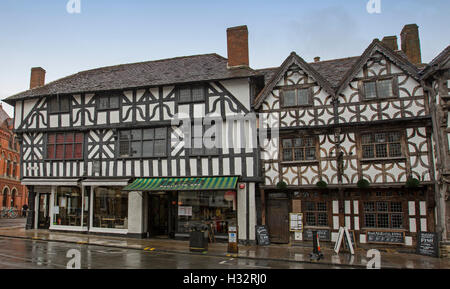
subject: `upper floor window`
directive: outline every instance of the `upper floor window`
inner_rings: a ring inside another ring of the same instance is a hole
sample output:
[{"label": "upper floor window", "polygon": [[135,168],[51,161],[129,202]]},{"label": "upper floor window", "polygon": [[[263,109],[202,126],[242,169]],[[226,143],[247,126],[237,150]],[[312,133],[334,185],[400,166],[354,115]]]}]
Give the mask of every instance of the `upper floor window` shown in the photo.
[{"label": "upper floor window", "polygon": [[307,161],[316,159],[316,143],[314,137],[300,137],[296,138],[282,139],[282,145],[283,161]]},{"label": "upper floor window", "polygon": [[196,135],[194,131],[194,127],[192,128],[191,137],[191,143],[190,154],[191,156],[200,155],[215,155],[219,153],[219,150],[216,143],[216,138],[215,133],[216,135],[217,131],[212,132],[214,133],[208,134],[208,141],[210,141],[215,144],[207,145],[210,146],[214,146],[208,149],[205,144],[206,139],[203,137],[206,137],[206,131],[209,131],[211,129],[215,130],[215,129],[214,125],[205,125],[203,126],[202,127],[202,132],[200,135]]},{"label": "upper floor window", "polygon": [[47,159],[67,160],[68,159],[83,159],[83,147],[84,135],[81,133],[75,133],[71,132],[69,133],[52,133],[48,134],[47,145]]},{"label": "upper floor window", "polygon": [[64,96],[56,95],[58,96],[51,97],[49,98],[48,103],[48,109],[50,113],[68,113],[70,110],[70,96]]},{"label": "upper floor window", "polygon": [[363,82],[363,98],[367,100],[377,99],[388,98],[394,97],[398,95],[395,82],[395,78],[391,78],[387,79],[381,79],[366,81]]},{"label": "upper floor window", "polygon": [[178,95],[179,103],[184,103],[201,102],[205,101],[205,88],[204,86],[200,86],[196,85],[198,86],[192,86],[188,87],[188,86],[184,87],[180,87],[178,90]]},{"label": "upper floor window", "polygon": [[97,109],[99,110],[118,109],[119,107],[119,102],[120,98],[118,94],[110,93],[105,93],[103,94],[99,94],[98,97],[97,102],[98,100]]},{"label": "upper floor window", "polygon": [[379,158],[400,157],[402,156],[401,143],[401,132],[380,132],[378,133],[369,133],[363,134],[361,138],[363,159],[366,158]]},{"label": "upper floor window", "polygon": [[167,155],[167,128],[148,128],[144,129],[124,130],[119,132],[119,145],[120,149],[119,153],[121,157],[163,157]]},{"label": "upper floor window", "polygon": [[310,88],[287,88],[282,90],[282,97],[281,106],[283,107],[304,106],[310,105],[312,103],[311,90]]}]

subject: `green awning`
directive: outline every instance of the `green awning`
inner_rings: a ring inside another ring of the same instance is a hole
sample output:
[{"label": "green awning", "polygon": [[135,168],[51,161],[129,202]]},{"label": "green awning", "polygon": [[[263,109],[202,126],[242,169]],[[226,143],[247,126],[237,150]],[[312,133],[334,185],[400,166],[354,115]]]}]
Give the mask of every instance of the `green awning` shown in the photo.
[{"label": "green awning", "polygon": [[180,178],[138,178],[132,183],[127,186],[122,190],[127,191],[171,191],[194,190],[221,190],[236,189],[236,184],[239,177],[232,176],[228,177],[196,177],[188,178],[190,177]]}]

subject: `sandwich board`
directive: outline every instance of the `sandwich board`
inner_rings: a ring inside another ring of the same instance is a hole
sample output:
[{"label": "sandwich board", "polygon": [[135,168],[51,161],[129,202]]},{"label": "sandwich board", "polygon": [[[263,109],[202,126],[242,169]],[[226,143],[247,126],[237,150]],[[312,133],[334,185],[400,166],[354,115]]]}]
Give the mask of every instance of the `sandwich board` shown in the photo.
[{"label": "sandwich board", "polygon": [[340,227],[337,240],[335,244],[334,251],[338,254],[342,245],[343,242],[343,240],[349,249],[351,254],[354,255],[354,250],[349,231],[347,227]]}]

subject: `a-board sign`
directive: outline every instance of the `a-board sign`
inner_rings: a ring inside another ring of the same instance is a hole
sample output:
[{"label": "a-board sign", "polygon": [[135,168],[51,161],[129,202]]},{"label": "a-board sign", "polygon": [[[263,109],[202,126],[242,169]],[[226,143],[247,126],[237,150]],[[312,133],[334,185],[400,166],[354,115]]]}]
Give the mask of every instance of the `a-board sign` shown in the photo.
[{"label": "a-board sign", "polygon": [[417,254],[425,255],[428,256],[439,257],[439,255],[438,238],[437,233],[425,232],[419,232],[417,242]]},{"label": "a-board sign", "polygon": [[367,234],[367,242],[370,243],[383,243],[400,244],[404,244],[405,242],[404,232],[398,232],[378,231],[368,231]]},{"label": "a-board sign", "polygon": [[[320,241],[331,241],[331,235],[330,230],[326,229],[316,229],[313,231],[317,231],[319,238]],[[313,235],[312,233],[313,229],[305,229],[304,232],[304,240],[311,240],[313,239]]]},{"label": "a-board sign", "polygon": [[256,236],[258,244],[263,246],[270,245],[269,233],[267,227],[268,226],[256,226]]},{"label": "a-board sign", "polygon": [[[355,238],[355,231],[353,230],[349,230],[350,239],[352,244],[354,248],[357,248]],[[347,235],[344,235],[345,239],[347,239]],[[344,244],[346,244],[345,242]]]}]

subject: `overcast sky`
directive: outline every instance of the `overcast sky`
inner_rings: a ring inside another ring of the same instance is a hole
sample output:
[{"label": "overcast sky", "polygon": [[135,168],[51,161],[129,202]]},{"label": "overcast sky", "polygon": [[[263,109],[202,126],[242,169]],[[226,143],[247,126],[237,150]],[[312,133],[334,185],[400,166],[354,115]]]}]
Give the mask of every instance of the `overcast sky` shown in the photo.
[{"label": "overcast sky", "polygon": [[[250,64],[252,68],[261,68],[279,66],[292,50],[309,62],[317,55],[323,60],[361,55],[374,38],[399,34],[405,24],[416,23],[419,27],[423,62],[429,62],[449,44],[449,25],[450,0],[381,0],[381,14],[369,14],[366,9],[367,0],[317,0],[313,1],[295,0],[238,0],[225,1],[205,0],[161,1],[135,0],[81,0],[81,14],[71,14],[65,9],[69,0],[0,0],[0,100],[29,88],[30,67],[41,66],[47,71],[46,83],[80,71],[104,66],[208,53],[218,53],[226,58],[226,28],[239,25],[247,25],[249,30]],[[13,114],[12,108],[3,103],[9,114]]]}]

